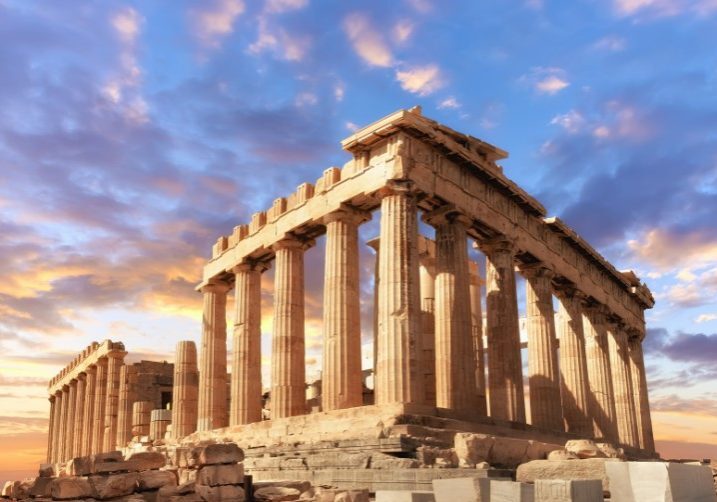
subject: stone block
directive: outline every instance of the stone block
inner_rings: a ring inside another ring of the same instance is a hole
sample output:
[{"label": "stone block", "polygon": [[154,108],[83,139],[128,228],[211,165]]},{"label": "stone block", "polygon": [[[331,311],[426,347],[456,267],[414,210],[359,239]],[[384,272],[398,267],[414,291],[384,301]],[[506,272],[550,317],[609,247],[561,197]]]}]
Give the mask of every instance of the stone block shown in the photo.
[{"label": "stone block", "polygon": [[85,456],[81,457],[75,457],[66,462],[65,473],[69,476],[85,476],[93,473],[94,469],[93,467],[94,463],[91,456]]},{"label": "stone block", "polygon": [[254,481],[253,485],[256,490],[267,487],[282,487],[293,488],[298,490],[302,493],[311,489],[312,487],[310,481],[286,480],[281,480],[279,481]]},{"label": "stone block", "polygon": [[107,462],[103,461],[101,462],[94,462],[92,472],[95,474],[104,474],[130,472],[136,471],[134,464],[128,461],[111,461]]},{"label": "stone block", "polygon": [[436,502],[455,502],[459,500],[467,502],[489,502],[490,498],[490,483],[491,479],[483,476],[471,476],[473,477],[457,478],[435,479],[432,482],[434,495]]},{"label": "stone block", "polygon": [[113,451],[109,452],[99,453],[92,455],[93,462],[119,462],[124,460],[124,458],[121,451]]},{"label": "stone block", "polygon": [[197,473],[197,469],[181,468],[178,471],[178,481],[180,485],[183,484],[197,481],[196,480]]},{"label": "stone block", "polygon": [[54,477],[56,472],[55,469],[55,464],[49,463],[42,463],[39,468],[39,476],[42,477]]},{"label": "stone block", "polygon": [[503,437],[493,437],[493,443],[488,461],[491,465],[508,468],[514,468],[524,462],[530,444],[528,440]]},{"label": "stone block", "polygon": [[0,493],[0,496],[7,498],[9,498],[11,495],[15,481],[6,481]]},{"label": "stone block", "polygon": [[176,486],[178,483],[177,475],[172,471],[164,470],[148,470],[139,473],[137,483],[137,491],[145,491],[158,489],[164,486]]},{"label": "stone block", "polygon": [[[390,490],[378,490],[376,493],[375,502],[435,502],[438,500],[434,497],[434,493],[430,491]],[[454,502],[456,502],[460,499],[454,499]]]},{"label": "stone block", "polygon": [[564,449],[559,449],[552,451],[548,454],[547,459],[553,461],[574,460],[578,458],[575,454],[568,451]]},{"label": "stone block", "polygon": [[53,479],[49,477],[37,477],[30,485],[28,492],[29,496],[34,498],[43,497],[51,497],[51,487]]},{"label": "stone block", "polygon": [[478,463],[484,461],[488,461],[493,443],[493,438],[489,436],[481,434],[463,433],[457,433],[454,437],[454,447],[458,460],[460,466],[474,466]]},{"label": "stone block", "polygon": [[216,486],[234,484],[240,484],[243,480],[244,473],[243,464],[229,464],[207,465],[200,467],[196,476],[196,483],[201,485]]},{"label": "stone block", "polygon": [[168,460],[166,456],[162,452],[154,451],[146,451],[142,452],[137,452],[132,454],[126,461],[133,465],[135,471],[142,471],[154,469],[158,469],[165,466]]},{"label": "stone block", "polygon": [[324,452],[322,453],[308,455],[303,463],[310,469],[317,469],[330,467],[341,468],[367,468],[371,457],[368,454],[360,452],[356,453],[352,452]]},{"label": "stone block", "polygon": [[375,469],[395,469],[416,468],[419,466],[419,462],[415,459],[395,457],[394,456],[382,453],[374,453],[371,455],[370,468]]},{"label": "stone block", "polygon": [[5,497],[15,499],[17,500],[27,498],[30,486],[30,482],[12,481],[7,481],[4,486],[2,492],[2,496]]},{"label": "stone block", "polygon": [[300,498],[298,500],[305,498],[314,498],[316,502],[370,502],[369,491],[366,489],[348,489],[326,488],[319,488],[313,497],[309,494],[309,491],[302,493]]},{"label": "stone block", "polygon": [[534,485],[525,483],[510,481],[490,480],[490,502],[534,502]]},{"label": "stone block", "polygon": [[534,482],[538,479],[561,479],[565,480],[580,479],[599,479],[602,481],[603,491],[608,493],[610,484],[605,468],[606,464],[619,463],[620,461],[616,459],[598,458],[590,459],[564,460],[563,461],[543,460],[535,460],[519,465],[516,472],[516,480],[523,482]]},{"label": "stone block", "polygon": [[244,453],[236,443],[217,443],[208,445],[196,447],[192,449],[191,456],[194,460],[196,465],[207,465],[222,464],[242,462],[244,459]]},{"label": "stone block", "polygon": [[603,497],[602,484],[600,480],[535,480],[535,502],[603,502]]},{"label": "stone block", "polygon": [[106,476],[90,476],[89,481],[93,490],[93,497],[102,500],[129,495],[133,493],[137,484],[138,477],[138,473],[123,473],[121,474],[114,474]]},{"label": "stone block", "polygon": [[[292,501],[298,500],[300,498],[301,494],[300,490],[293,488],[277,486],[267,486],[267,487],[256,489],[254,492],[254,497],[257,502]],[[317,501],[322,499],[317,497]],[[331,500],[333,501],[333,494]]]},{"label": "stone block", "polygon": [[61,477],[53,480],[50,487],[51,495],[54,500],[67,500],[87,498],[94,495],[94,490],[88,478],[84,477]]},{"label": "stone block", "polygon": [[200,496],[203,501],[210,502],[241,502],[245,501],[245,496],[244,491],[241,487],[233,485],[210,486],[197,484],[195,487],[196,494]]},{"label": "stone block", "polygon": [[595,458],[603,458],[607,457],[594,441],[585,439],[580,439],[578,440],[570,440],[566,442],[565,447],[566,451],[573,454],[578,458],[582,459]]},{"label": "stone block", "polygon": [[605,465],[610,482],[611,499],[628,502],[656,501],[673,502],[717,502],[710,467],[701,465],[691,465],[663,462],[616,462]]}]

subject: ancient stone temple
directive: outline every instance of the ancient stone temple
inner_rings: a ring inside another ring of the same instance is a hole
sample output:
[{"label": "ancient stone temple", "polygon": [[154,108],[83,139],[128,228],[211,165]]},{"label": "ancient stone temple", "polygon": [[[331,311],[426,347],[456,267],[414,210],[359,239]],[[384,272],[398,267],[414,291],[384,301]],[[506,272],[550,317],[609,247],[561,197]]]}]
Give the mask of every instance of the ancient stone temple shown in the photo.
[{"label": "ancient stone temple", "polygon": [[[351,415],[356,435],[361,417],[408,416],[461,420],[458,428],[562,442],[571,437],[595,438],[637,452],[654,453],[642,344],[645,334],[644,310],[653,306],[652,293],[632,272],[619,272],[559,218],[547,217],[544,207],[507,177],[497,162],[508,155],[498,148],[430,120],[415,109],[398,111],[360,130],[341,144],[354,157],[341,168],[331,167],[314,184],[305,183],[217,241],[197,289],[204,295],[204,310],[198,386],[197,431],[225,428],[247,435],[261,423],[261,274],[274,266],[274,292],[271,367],[271,418],[283,435],[302,435],[307,413],[305,390],[304,300],[304,252],[325,234],[322,408],[320,420],[336,423]],[[359,294],[359,226],[375,216],[380,219],[380,237],[371,244],[376,251],[374,351],[375,355],[375,405],[362,406]],[[486,347],[482,346],[481,286],[469,259],[469,244],[485,256]],[[527,376],[523,371],[516,276],[524,277],[527,326]],[[235,299],[231,372],[227,367],[226,297],[233,288]],[[419,232],[419,219],[436,230],[429,254]]]},{"label": "ancient stone temple", "polygon": [[[133,406],[138,402],[145,403],[149,411],[166,409],[171,403],[173,384],[173,364],[147,361],[126,365],[123,360],[127,354],[123,343],[106,340],[101,344],[94,342],[86,348],[50,381],[48,388],[50,408],[47,461],[57,463],[76,457],[115,450],[126,446],[133,436],[142,436],[143,429],[136,429],[132,416]],[[146,426],[150,425],[149,415]]]}]

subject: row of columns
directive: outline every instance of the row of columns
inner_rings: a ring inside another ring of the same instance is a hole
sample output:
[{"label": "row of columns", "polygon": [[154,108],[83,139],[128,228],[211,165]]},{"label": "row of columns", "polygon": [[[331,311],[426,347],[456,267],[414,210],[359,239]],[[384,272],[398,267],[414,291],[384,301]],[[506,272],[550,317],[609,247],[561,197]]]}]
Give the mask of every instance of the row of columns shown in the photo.
[{"label": "row of columns", "polygon": [[71,458],[115,449],[115,438],[117,437],[120,369],[126,352],[117,350],[99,359],[96,364],[90,366],[49,398],[50,404],[50,418],[47,462],[61,462]]},{"label": "row of columns", "polygon": [[[554,287],[553,272],[538,262],[519,269],[526,279],[531,424],[547,429],[573,432],[654,451],[640,341],[632,337],[600,305],[592,304],[579,291]],[[395,182],[381,192],[380,244],[377,254],[377,303],[375,351],[375,403],[427,403],[423,366],[421,284],[419,270],[417,204],[409,182]],[[468,218],[445,206],[425,215],[425,221],[436,228],[436,245],[433,313],[435,322],[435,406],[463,412],[486,411],[481,327],[474,317],[480,306],[479,288],[471,285],[467,249]],[[198,431],[259,421],[261,416],[260,333],[260,279],[266,264],[247,261],[234,269],[236,298],[230,410],[227,410],[225,305],[229,285],[218,281],[203,285],[204,311],[198,402]],[[358,227],[369,215],[347,206],[325,217],[326,247],[324,298],[324,356],[322,406],[325,411],[361,405]],[[487,352],[489,413],[494,418],[518,422],[526,422],[515,271],[515,250],[510,240],[499,238],[477,244],[486,256]],[[275,245],[274,330],[272,344],[272,419],[305,413],[304,299],[304,251],[311,243],[289,234]],[[559,298],[559,314],[554,316],[552,294]],[[559,352],[556,333],[561,341]]]}]

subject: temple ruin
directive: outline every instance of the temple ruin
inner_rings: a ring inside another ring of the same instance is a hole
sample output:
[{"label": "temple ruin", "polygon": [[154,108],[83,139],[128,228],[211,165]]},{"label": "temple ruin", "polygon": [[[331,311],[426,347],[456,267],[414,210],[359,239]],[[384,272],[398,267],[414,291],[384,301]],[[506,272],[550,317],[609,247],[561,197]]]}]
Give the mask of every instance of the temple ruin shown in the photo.
[{"label": "temple ruin", "polygon": [[[655,304],[650,291],[632,271],[620,272],[557,217],[548,217],[543,206],[509,179],[497,163],[508,155],[503,150],[426,118],[416,109],[398,111],[352,134],[341,145],[353,158],[342,167],[327,168],[315,184],[306,183],[216,241],[197,290],[203,295],[202,337],[199,355],[191,342],[179,342],[174,365],[171,426],[165,440],[178,443],[222,435],[259,454],[284,446],[296,453],[298,445],[330,441],[413,458],[420,447],[461,431],[560,445],[569,439],[588,438],[622,447],[631,458],[655,457],[642,345],[646,333],[644,311]],[[127,389],[136,372],[123,365],[124,346],[109,342],[88,349],[50,383],[51,418],[48,457],[53,461],[122,446],[147,431],[128,428],[130,402],[150,401]],[[307,401],[305,347],[304,254],[325,234],[323,309],[323,358],[320,403],[311,414]],[[359,226],[375,216],[380,222],[380,235],[368,244],[375,250],[374,375],[373,404],[365,404],[361,355],[361,327],[360,312]],[[275,268],[269,421],[263,396],[261,364],[261,277],[271,267]],[[521,358],[517,274],[525,280],[527,376]],[[232,360],[227,363],[227,295],[234,290]],[[469,244],[485,256],[485,281],[470,257]],[[419,233],[419,220],[436,230],[434,239]],[[154,400],[151,409],[162,409],[164,403]]]}]

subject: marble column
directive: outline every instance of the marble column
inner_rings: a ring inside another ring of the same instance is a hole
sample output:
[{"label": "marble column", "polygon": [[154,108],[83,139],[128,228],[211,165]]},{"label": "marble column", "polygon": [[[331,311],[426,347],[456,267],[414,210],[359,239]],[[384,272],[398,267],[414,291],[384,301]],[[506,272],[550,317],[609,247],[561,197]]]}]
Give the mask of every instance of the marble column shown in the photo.
[{"label": "marble column", "polygon": [[72,456],[77,457],[82,456],[82,444],[84,429],[84,413],[86,389],[86,380],[87,376],[84,372],[78,375],[76,386],[76,403],[73,414],[73,441]]},{"label": "marble column", "polygon": [[[117,430],[115,442],[116,448],[120,449],[126,446],[132,439],[132,410],[133,404],[137,399],[137,367],[133,365],[123,365],[120,369],[119,380],[120,384],[119,389],[117,420]],[[176,386],[176,379],[174,384]]]},{"label": "marble column", "polygon": [[261,339],[261,274],[268,266],[261,263],[244,263],[234,268],[235,278],[235,320],[233,334],[233,346],[231,392],[230,426],[262,421]]},{"label": "marble column", "polygon": [[154,403],[150,401],[137,401],[133,403],[132,422],[132,432],[133,436],[149,436],[151,420],[151,413],[154,407]]},{"label": "marble column", "polygon": [[286,237],[273,246],[275,253],[275,267],[274,308],[271,371],[272,375],[271,394],[271,419],[306,414],[304,312],[304,255],[305,243],[295,237]]},{"label": "marble column", "polygon": [[63,433],[62,428],[62,392],[57,392],[54,394],[55,402],[53,417],[52,453],[51,462],[55,463],[60,462],[61,437]]},{"label": "marble column", "polygon": [[619,442],[624,445],[639,448],[639,438],[637,429],[630,368],[627,333],[619,322],[610,321],[607,325],[609,355],[614,393],[616,420]]},{"label": "marble column", "polygon": [[[174,369],[172,413],[172,434],[175,439],[184,437],[196,431],[197,427],[198,399],[198,390],[199,374],[197,364],[197,356],[195,343],[191,341],[179,341],[176,347]],[[233,395],[232,400],[237,396]]]},{"label": "marble column", "polygon": [[54,430],[56,426],[55,418],[56,404],[56,399],[55,395],[50,395],[48,399],[50,403],[50,408],[48,430],[48,438],[47,445],[46,462],[49,463],[53,462],[53,442],[56,431]]},{"label": "marble column", "polygon": [[108,354],[107,381],[103,445],[103,451],[114,451],[116,448],[118,411],[119,399],[120,375],[120,369],[123,364],[123,360],[126,353],[123,351],[113,351]]},{"label": "marble column", "polygon": [[322,410],[326,411],[361,406],[363,402],[363,382],[361,366],[361,339],[358,228],[360,224],[370,218],[369,214],[346,207],[329,214],[323,218],[326,230],[323,317],[323,341]]},{"label": "marble column", "polygon": [[490,242],[481,243],[480,246],[486,256],[486,283],[488,372],[490,416],[499,419],[525,423],[525,411],[517,298],[513,256],[514,252],[512,242],[504,239],[498,239]]},{"label": "marble column", "polygon": [[380,249],[379,238],[375,238],[366,242],[371,248],[375,250],[374,271],[373,307],[373,346],[372,350],[373,354],[373,373],[374,391],[376,386],[376,375],[378,356],[378,331],[379,293],[380,274],[379,270],[380,262],[380,257],[379,253]]},{"label": "marble column", "polygon": [[628,345],[629,349],[630,370],[633,387],[633,397],[635,404],[639,439],[641,448],[649,452],[654,452],[655,448],[652,427],[644,361],[641,336],[634,336],[629,339]]},{"label": "marble column", "polygon": [[75,416],[77,404],[77,379],[70,380],[68,395],[67,418],[65,433],[65,442],[63,452],[66,460],[74,457],[75,431]]},{"label": "marble column", "polygon": [[560,342],[559,353],[559,362],[561,377],[561,393],[562,409],[566,432],[577,434],[586,437],[591,437],[593,433],[593,427],[590,415],[588,374],[582,312],[582,296],[573,288],[565,287],[554,290],[559,302],[559,307],[557,319],[557,331]]},{"label": "marble column", "polygon": [[429,249],[419,249],[419,266],[421,310],[421,334],[422,354],[419,367],[423,368],[422,379],[424,390],[424,400],[426,404],[432,406],[436,406],[436,378],[435,339],[435,266],[435,252],[429,253]]},{"label": "marble column", "polygon": [[586,355],[588,372],[590,408],[594,426],[594,437],[614,444],[618,442],[618,437],[615,418],[615,408],[606,325],[606,315],[601,305],[586,305],[583,312],[583,319],[586,343]]},{"label": "marble column", "polygon": [[94,411],[96,388],[96,377],[97,369],[94,364],[86,369],[86,378],[83,415],[83,429],[81,447],[81,456],[91,455],[92,450],[92,441],[94,429]]},{"label": "marble column", "polygon": [[424,217],[425,221],[434,227],[436,232],[435,322],[436,407],[459,411],[475,411],[476,402],[475,385],[475,353],[473,349],[469,270],[467,248],[467,230],[471,221],[460,214],[440,208]]},{"label": "marble column", "polygon": [[487,411],[486,388],[485,365],[485,357],[483,339],[483,320],[481,299],[483,282],[479,274],[478,264],[474,261],[469,262],[470,272],[470,294],[471,308],[473,349],[476,363],[475,370],[475,378],[476,410],[480,416],[487,416]]},{"label": "marble column", "polygon": [[393,181],[382,191],[380,231],[379,276],[378,352],[375,390],[376,404],[401,403],[422,403],[424,395],[420,363],[422,352],[420,331],[421,322],[418,246],[418,233],[416,197],[411,191],[412,183]]},{"label": "marble column", "polygon": [[227,399],[227,360],[226,301],[229,285],[224,282],[216,281],[202,286],[201,290],[203,294],[203,326],[200,359],[198,409],[198,418],[197,431],[206,431],[228,426]]},{"label": "marble column", "polygon": [[102,453],[104,434],[104,427],[106,402],[108,357],[101,357],[96,364],[97,368],[95,382],[93,430],[92,431],[92,441],[90,454]]},{"label": "marble column", "polygon": [[68,459],[65,453],[68,437],[67,433],[70,416],[68,412],[69,408],[69,386],[63,386],[61,393],[61,397],[60,401],[61,407],[60,423],[58,441],[57,456],[56,454],[57,462],[63,462]]},{"label": "marble column", "polygon": [[532,425],[552,430],[563,431],[564,427],[561,403],[560,382],[551,281],[554,273],[550,270],[539,264],[521,267],[522,273],[526,280],[526,309],[528,340],[528,356],[529,394]]}]

